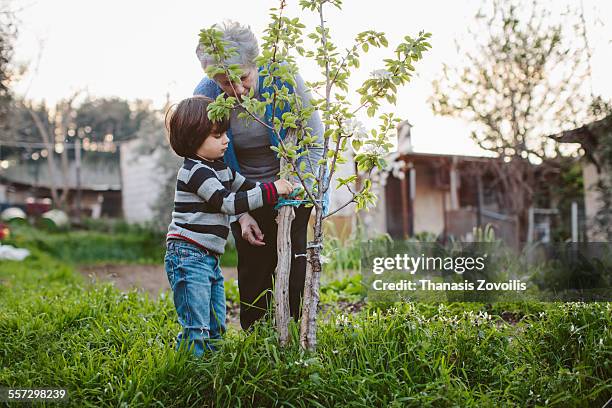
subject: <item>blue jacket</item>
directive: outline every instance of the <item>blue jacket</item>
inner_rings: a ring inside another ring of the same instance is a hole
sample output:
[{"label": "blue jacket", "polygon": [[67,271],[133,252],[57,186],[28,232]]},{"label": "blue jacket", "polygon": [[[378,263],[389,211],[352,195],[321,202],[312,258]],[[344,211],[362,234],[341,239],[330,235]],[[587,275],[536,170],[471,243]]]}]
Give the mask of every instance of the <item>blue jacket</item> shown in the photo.
[{"label": "blue jacket", "polygon": [[[215,81],[205,76],[196,87],[193,94],[205,96],[215,100],[223,91]],[[224,160],[227,165],[234,170],[240,172],[240,167],[237,159],[233,142],[233,137],[231,127],[226,133],[229,140],[228,147],[224,155]],[[260,99],[265,92],[272,94],[274,90],[272,86],[267,87],[263,87],[263,76],[259,76],[258,87],[259,95]],[[331,186],[324,195],[322,205],[324,214],[328,214]],[[267,104],[265,114],[265,122],[271,125],[273,122],[272,105]],[[282,114],[291,110],[290,105],[286,104],[282,110],[277,106],[274,116],[278,118],[282,118]],[[272,129],[268,129],[271,146],[278,146],[278,141]],[[284,85],[289,91],[289,93],[293,93],[294,89],[291,85],[285,82],[281,83],[276,83],[279,88]],[[287,131],[283,128],[280,133],[280,137],[284,140]],[[329,170],[326,167],[326,178]]]}]

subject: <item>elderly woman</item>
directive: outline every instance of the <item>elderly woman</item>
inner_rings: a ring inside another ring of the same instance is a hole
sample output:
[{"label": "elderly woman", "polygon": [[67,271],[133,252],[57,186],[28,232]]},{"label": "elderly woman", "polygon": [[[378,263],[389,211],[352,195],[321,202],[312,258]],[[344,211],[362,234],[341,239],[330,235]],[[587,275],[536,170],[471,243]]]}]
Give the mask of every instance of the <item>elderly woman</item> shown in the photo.
[{"label": "elderly woman", "polygon": [[[277,211],[270,207],[265,207],[243,214],[231,226],[238,254],[238,279],[240,298],[240,320],[242,328],[246,330],[269,310],[273,277],[277,262]],[[226,163],[249,179],[262,182],[270,182],[277,179],[280,168],[280,162],[271,146],[276,144],[276,138],[267,127],[251,119],[239,119],[238,115],[243,108],[238,106],[231,112],[230,127],[227,133],[229,145],[224,157]],[[235,22],[228,22],[214,27],[223,33],[223,39],[239,53],[225,62],[229,64],[240,64],[243,73],[240,82],[232,84],[225,74],[219,74],[212,78],[204,77],[194,91],[194,95],[204,95],[214,99],[221,93],[239,98],[253,90],[255,97],[262,98],[264,77],[259,76],[255,60],[259,53],[257,41],[250,28]],[[308,221],[312,208],[301,206],[295,209],[295,218],[292,225],[291,236],[293,254],[289,282],[289,293],[290,313],[295,319],[299,318],[301,299],[304,288],[306,257],[297,255],[305,254]],[[302,99],[304,106],[308,106],[311,98],[302,78],[298,74],[294,92]],[[306,125],[313,129],[312,134],[318,135],[321,143],[323,130],[319,114],[315,112]],[[214,56],[207,55],[198,44],[196,53],[204,69],[215,62]],[[322,148],[310,148],[310,162],[317,163],[322,157]]]}]

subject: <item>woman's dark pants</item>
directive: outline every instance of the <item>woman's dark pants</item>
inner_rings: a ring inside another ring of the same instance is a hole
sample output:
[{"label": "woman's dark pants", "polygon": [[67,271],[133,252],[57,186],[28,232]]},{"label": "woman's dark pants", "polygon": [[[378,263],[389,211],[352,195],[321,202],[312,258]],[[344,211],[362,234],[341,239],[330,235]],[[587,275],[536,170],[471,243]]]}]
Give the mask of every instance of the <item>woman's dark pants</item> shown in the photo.
[{"label": "woman's dark pants", "polygon": [[[249,329],[255,322],[266,314],[273,302],[273,278],[277,262],[277,225],[276,221],[277,211],[271,207],[265,206],[249,213],[257,222],[264,236],[265,246],[256,246],[252,245],[242,238],[239,222],[234,222],[231,226],[238,254],[238,281],[240,297],[240,322],[243,330]],[[301,313],[301,299],[303,294],[306,268],[306,256],[293,256],[306,253],[306,247],[308,222],[312,208],[297,207],[291,229],[292,251],[292,261],[289,282],[289,294],[290,314],[296,321]]]}]

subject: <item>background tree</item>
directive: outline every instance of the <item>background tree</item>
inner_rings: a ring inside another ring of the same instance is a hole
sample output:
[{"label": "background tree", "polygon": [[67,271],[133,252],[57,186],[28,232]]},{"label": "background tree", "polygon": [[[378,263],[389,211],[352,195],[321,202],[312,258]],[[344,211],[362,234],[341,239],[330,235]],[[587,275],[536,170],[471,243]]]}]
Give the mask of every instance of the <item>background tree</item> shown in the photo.
[{"label": "background tree", "polygon": [[[74,100],[79,94],[74,95],[57,103],[54,107],[50,108],[43,102],[38,104],[21,99],[15,99],[10,108],[11,118],[10,125],[4,130],[0,139],[3,143],[2,152],[4,158],[15,158],[20,161],[37,160],[41,158],[48,164],[49,186],[54,206],[65,210],[66,201],[69,189],[68,182],[68,152],[64,145],[66,136],[74,113]],[[56,164],[58,157],[60,161]]]},{"label": "background tree", "polygon": [[74,122],[76,132],[82,137],[87,137],[92,143],[108,141],[109,137],[108,135],[112,135],[112,141],[121,141],[135,137],[135,135],[144,119],[149,117],[151,112],[150,103],[142,101],[129,102],[125,100],[117,98],[90,98],[82,103],[76,111],[76,116]]},{"label": "background tree", "polygon": [[[239,100],[222,94],[209,107],[209,117],[213,120],[229,116],[231,109],[238,104],[245,108],[239,117],[249,117],[272,130],[279,145],[273,148],[282,162],[280,176],[301,182],[302,188],[301,198],[314,208],[313,239],[307,246],[307,268],[300,333],[300,344],[311,351],[316,345],[316,322],[322,266],[321,257],[324,237],[323,220],[350,204],[355,202],[357,211],[376,204],[376,197],[371,190],[371,180],[366,178],[358,191],[351,188],[357,176],[338,180],[338,185],[332,186],[331,181],[338,165],[346,162],[345,154],[351,147],[359,152],[354,158],[360,171],[369,174],[376,168],[382,169],[385,165],[384,156],[392,146],[390,139],[399,120],[392,114],[379,115],[379,126],[371,130],[367,135],[356,132],[353,124],[357,113],[363,109],[371,117],[375,116],[384,97],[389,103],[395,104],[398,87],[411,79],[414,63],[422,58],[422,53],[431,47],[427,41],[431,34],[422,32],[414,39],[406,35],[382,64],[354,93],[349,93],[349,77],[360,67],[359,56],[373,48],[386,48],[388,43],[384,33],[369,30],[356,35],[354,43],[342,52],[333,42],[325,17],[325,7],[341,8],[341,0],[301,0],[300,5],[303,10],[312,11],[319,17],[319,24],[307,36],[312,46],[306,45],[303,38],[304,25],[296,18],[284,17],[285,1],[281,0],[279,9],[271,9],[271,21],[265,32],[261,55],[257,59],[264,87],[271,89],[262,94],[263,100],[254,99],[252,94]],[[200,43],[207,53],[216,57],[217,64],[206,70],[209,77],[222,73],[234,82],[240,82],[240,70],[238,66],[223,63],[236,52],[223,42],[221,33],[212,28],[201,30]],[[297,69],[293,52],[315,61],[321,69],[321,80],[310,83],[323,97],[313,99],[307,107],[289,88],[294,86]],[[338,208],[332,209],[326,214],[323,210],[323,196],[331,187],[348,188],[352,197]],[[277,299],[276,322],[281,344],[288,342],[288,303]],[[322,145],[305,124],[315,108],[321,112],[324,131]],[[282,257],[288,254],[280,248],[283,237],[279,235],[279,259],[276,272],[276,281],[286,282],[289,271]],[[291,110],[267,123],[260,119],[268,106],[275,113],[277,108],[289,106]],[[323,149],[323,158],[317,163],[311,163],[308,154],[311,149]],[[288,294],[288,290],[276,284],[275,297]],[[278,231],[288,230],[286,223],[291,221],[291,217],[283,217]],[[352,100],[356,96],[359,102],[353,106]],[[289,135],[284,139],[280,136],[284,131]],[[282,208],[281,214],[293,210]]]},{"label": "background tree", "polygon": [[16,99],[11,109],[11,126],[2,135],[1,140],[6,142],[2,151],[3,157],[12,157],[21,160],[43,160],[48,167],[50,193],[54,206],[66,210],[68,202],[70,161],[75,157],[75,142],[79,140],[84,152],[83,161],[110,160],[118,161],[116,142],[120,142],[128,139],[137,137],[142,123],[154,114],[148,102],[140,101],[129,102],[118,98],[88,98],[83,101],[79,91],[71,96],[58,102],[52,106],[47,106],[46,102],[36,103],[30,100]]},{"label": "background tree", "polygon": [[5,0],[1,0],[0,3],[0,130],[7,128],[8,122],[8,112],[10,108],[12,99],[12,93],[10,88],[10,84],[15,74],[14,69],[11,65],[13,54],[13,45],[17,35],[17,31],[15,21],[15,16],[9,7],[11,5]]},{"label": "background tree", "polygon": [[547,159],[560,154],[558,145],[548,136],[566,128],[571,128],[587,120],[591,98],[585,87],[589,70],[586,50],[577,13],[569,12],[563,15],[553,15],[542,2],[509,0],[487,3],[475,17],[475,23],[468,40],[457,44],[459,55],[464,58],[464,64],[456,67],[445,65],[443,76],[434,82],[434,94],[431,100],[435,113],[467,119],[473,129],[472,136],[481,148],[495,153],[499,159],[492,164],[505,192],[502,206],[519,217],[519,233],[522,240],[526,238],[529,208],[534,202],[536,179],[535,164],[548,164]]}]

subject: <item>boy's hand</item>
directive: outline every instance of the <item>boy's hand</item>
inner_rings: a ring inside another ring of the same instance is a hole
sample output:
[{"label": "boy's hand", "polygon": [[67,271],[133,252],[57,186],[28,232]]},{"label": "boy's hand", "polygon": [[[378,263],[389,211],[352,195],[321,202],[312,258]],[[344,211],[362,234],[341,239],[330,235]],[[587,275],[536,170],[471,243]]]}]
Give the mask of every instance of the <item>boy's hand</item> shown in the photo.
[{"label": "boy's hand", "polygon": [[294,187],[294,191],[297,190],[295,193],[295,197],[294,198],[298,200],[303,200],[306,195],[306,193],[301,183],[297,182],[296,182],[293,187]]},{"label": "boy's hand", "polygon": [[287,180],[283,179],[279,179],[274,182],[274,184],[276,188],[279,195],[286,195],[290,194],[293,190],[294,188],[292,184]]}]

